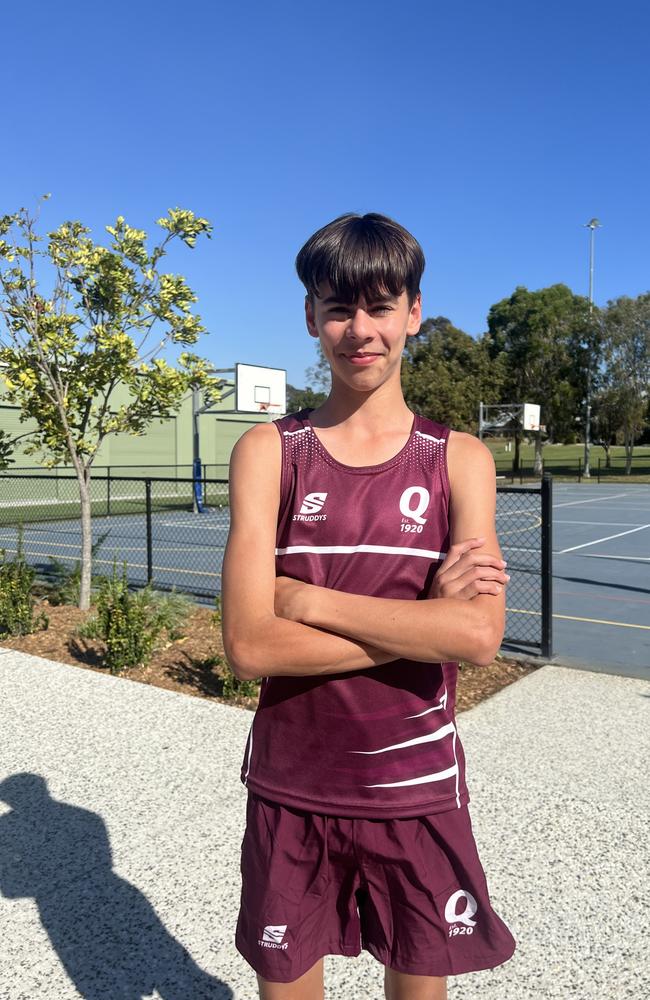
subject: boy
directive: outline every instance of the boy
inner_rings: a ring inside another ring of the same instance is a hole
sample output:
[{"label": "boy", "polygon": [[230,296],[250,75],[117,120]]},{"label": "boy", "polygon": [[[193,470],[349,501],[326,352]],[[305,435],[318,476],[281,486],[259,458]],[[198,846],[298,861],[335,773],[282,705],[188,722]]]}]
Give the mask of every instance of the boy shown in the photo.
[{"label": "boy", "polygon": [[495,966],[511,957],[515,940],[492,909],[471,831],[463,756],[453,717],[458,659],[488,665],[503,638],[506,577],[495,532],[495,470],[490,453],[480,441],[410,413],[400,386],[400,364],[406,337],[416,335],[421,323],[420,280],[424,265],[422,250],[412,235],[387,217],[345,215],[316,232],[299,252],[295,266],[306,289],[306,324],[331,366],[332,390],[324,405],[252,429],[238,441],[231,460],[231,531],[223,564],[223,645],[238,678],[263,678],[259,707],[251,728],[241,777],[248,788],[247,826],[242,849],[242,899],[236,946],[257,972],[261,1000],[316,1000],[323,997],[323,955],[359,955],[361,944],[384,965],[387,1000],[446,1000],[446,976]]}]

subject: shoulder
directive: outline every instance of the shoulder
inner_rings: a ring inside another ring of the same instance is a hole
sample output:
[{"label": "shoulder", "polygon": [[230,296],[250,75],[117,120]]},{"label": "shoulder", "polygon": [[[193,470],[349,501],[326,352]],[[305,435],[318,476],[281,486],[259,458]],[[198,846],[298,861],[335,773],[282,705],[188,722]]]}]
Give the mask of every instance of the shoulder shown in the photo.
[{"label": "shoulder", "polygon": [[280,460],[281,450],[280,434],[273,423],[261,423],[255,425],[243,434],[234,445],[230,459],[231,472],[235,471],[243,465],[254,463],[258,466],[260,465],[273,464]]},{"label": "shoulder", "polygon": [[450,483],[452,489],[462,483],[474,483],[478,480],[483,480],[487,478],[492,482],[495,478],[495,464],[491,451],[482,441],[470,434],[451,430],[449,434],[448,445],[448,468]]}]

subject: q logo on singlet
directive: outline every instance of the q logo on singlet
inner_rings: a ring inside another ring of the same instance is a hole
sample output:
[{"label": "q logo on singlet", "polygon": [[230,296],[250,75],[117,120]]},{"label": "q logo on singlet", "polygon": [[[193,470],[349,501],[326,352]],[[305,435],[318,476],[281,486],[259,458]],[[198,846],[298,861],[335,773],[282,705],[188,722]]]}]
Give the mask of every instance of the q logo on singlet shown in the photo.
[{"label": "q logo on singlet", "polygon": [[[399,509],[403,516],[414,520],[417,524],[424,525],[427,519],[421,516],[430,504],[430,493],[426,488],[419,486],[412,486],[405,489],[400,498]],[[415,499],[415,506],[412,505]]]}]

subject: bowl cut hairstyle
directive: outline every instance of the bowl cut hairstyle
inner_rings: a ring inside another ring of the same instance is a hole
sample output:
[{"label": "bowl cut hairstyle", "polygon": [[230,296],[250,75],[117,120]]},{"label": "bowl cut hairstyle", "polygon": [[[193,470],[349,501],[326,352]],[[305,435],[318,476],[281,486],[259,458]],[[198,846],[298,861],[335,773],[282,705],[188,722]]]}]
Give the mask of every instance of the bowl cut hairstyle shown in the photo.
[{"label": "bowl cut hairstyle", "polygon": [[396,297],[406,290],[410,307],[419,293],[421,277],[425,266],[425,258],[420,244],[407,230],[390,218],[376,213],[361,215],[349,213],[337,218],[313,234],[298,253],[296,260],[296,269],[311,301],[319,296],[319,287],[327,280],[338,300],[346,304],[353,304],[362,296],[372,302],[380,300],[388,295]]}]

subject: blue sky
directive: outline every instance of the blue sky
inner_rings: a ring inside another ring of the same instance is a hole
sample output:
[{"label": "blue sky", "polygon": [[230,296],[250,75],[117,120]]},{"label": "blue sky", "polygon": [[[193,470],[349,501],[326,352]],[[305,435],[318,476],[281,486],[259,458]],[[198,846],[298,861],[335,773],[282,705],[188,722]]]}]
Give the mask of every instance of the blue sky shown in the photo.
[{"label": "blue sky", "polygon": [[41,216],[47,229],[77,217],[99,234],[120,213],[134,226],[155,231],[154,220],[177,204],[209,218],[215,227],[213,240],[169,256],[169,268],[184,274],[199,296],[199,310],[210,333],[197,348],[219,368],[241,361],[287,368],[289,381],[300,387],[316,353],[302,321],[303,292],[292,267],[296,252],[313,230],[345,211],[379,211],[393,216],[418,237],[428,258],[423,287],[424,315],[444,315],[475,336],[485,329],[488,307],[521,284],[535,289],[561,280],[583,295],[588,287],[588,231],[581,225],[596,215],[604,226],[596,235],[595,301],[650,289],[650,152],[647,47],[650,13],[644,2],[458,2],[452,5],[429,0],[242,3],[115,0],[109,5],[38,1],[3,13],[3,97],[0,213],[33,204],[41,193],[53,193]]}]

